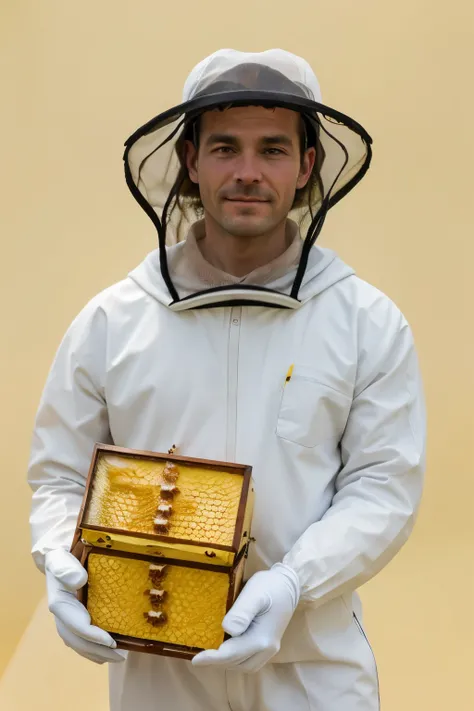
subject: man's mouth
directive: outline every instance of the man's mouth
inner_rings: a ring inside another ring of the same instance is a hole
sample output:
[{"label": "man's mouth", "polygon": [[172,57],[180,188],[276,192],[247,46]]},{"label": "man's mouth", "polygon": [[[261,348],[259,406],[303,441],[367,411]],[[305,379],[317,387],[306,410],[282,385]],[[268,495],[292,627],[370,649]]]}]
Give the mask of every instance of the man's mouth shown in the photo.
[{"label": "man's mouth", "polygon": [[269,201],[260,199],[256,198],[253,198],[237,197],[235,198],[225,198],[226,200],[234,202],[256,203],[265,203]]}]

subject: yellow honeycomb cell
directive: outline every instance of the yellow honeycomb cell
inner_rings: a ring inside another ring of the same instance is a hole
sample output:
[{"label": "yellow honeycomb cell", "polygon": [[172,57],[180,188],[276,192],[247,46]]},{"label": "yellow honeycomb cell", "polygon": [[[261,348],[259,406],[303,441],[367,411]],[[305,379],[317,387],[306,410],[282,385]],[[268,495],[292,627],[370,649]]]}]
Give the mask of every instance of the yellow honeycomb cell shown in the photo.
[{"label": "yellow honeycomb cell", "polygon": [[149,597],[145,592],[154,587],[149,577],[149,562],[140,560],[90,553],[88,560],[88,570],[89,574],[87,607],[91,615],[92,623],[112,633],[205,649],[218,647],[224,639],[222,624],[226,611],[226,605],[229,588],[229,576],[223,573],[171,565],[167,566],[165,576],[160,586],[167,594],[162,609],[168,619],[164,625],[155,627],[146,620],[144,615],[152,609]]},{"label": "yellow honeycomb cell", "polygon": [[[153,523],[160,500],[160,485],[165,462],[110,456],[101,456],[95,471],[90,502],[84,524],[121,529],[132,532],[156,534]],[[232,544],[244,477],[232,473],[187,466],[176,463],[180,475],[176,482],[179,492],[171,499],[172,509],[168,534],[170,537],[230,546]]]}]

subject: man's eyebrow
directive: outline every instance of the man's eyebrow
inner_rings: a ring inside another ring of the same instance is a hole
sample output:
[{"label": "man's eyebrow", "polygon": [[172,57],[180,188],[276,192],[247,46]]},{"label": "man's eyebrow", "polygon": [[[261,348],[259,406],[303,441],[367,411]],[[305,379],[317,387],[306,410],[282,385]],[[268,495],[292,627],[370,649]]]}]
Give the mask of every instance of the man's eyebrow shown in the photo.
[{"label": "man's eyebrow", "polygon": [[284,134],[279,134],[277,135],[266,136],[262,138],[262,143],[266,145],[273,145],[277,144],[292,147],[293,143],[290,137]]},{"label": "man's eyebrow", "polygon": [[223,143],[228,144],[237,145],[238,141],[236,137],[229,134],[210,134],[207,138],[205,143],[208,147],[217,143]]},{"label": "man's eyebrow", "polygon": [[[239,142],[237,137],[230,134],[218,133],[214,134],[210,134],[205,141],[206,146],[211,146],[218,143],[237,145]],[[276,134],[272,135],[264,136],[260,139],[262,144],[267,145],[275,145],[277,144],[292,147],[293,143],[290,137],[284,134]]]}]

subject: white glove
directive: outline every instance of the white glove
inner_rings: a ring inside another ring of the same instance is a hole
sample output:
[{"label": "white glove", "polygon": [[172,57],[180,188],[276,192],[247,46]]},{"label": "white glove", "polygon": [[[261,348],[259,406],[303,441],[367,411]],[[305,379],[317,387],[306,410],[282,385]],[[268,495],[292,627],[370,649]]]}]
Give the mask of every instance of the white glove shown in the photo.
[{"label": "white glove", "polygon": [[228,669],[235,669],[245,672],[255,672],[262,668],[280,649],[281,639],[298,603],[300,592],[299,580],[295,572],[288,566],[278,563],[269,570],[258,572],[252,576],[223,620],[223,629],[234,638],[224,641],[217,650],[206,650],[196,655],[191,662],[196,666],[216,665]]},{"label": "white glove", "polygon": [[64,549],[56,549],[46,554],[45,561],[45,567],[49,610],[54,614],[58,633],[66,645],[81,655],[97,663],[124,661],[128,653],[121,650],[115,650],[116,642],[107,632],[91,624],[90,614],[74,595],[76,591],[83,587],[87,581],[88,573],[75,557]]}]

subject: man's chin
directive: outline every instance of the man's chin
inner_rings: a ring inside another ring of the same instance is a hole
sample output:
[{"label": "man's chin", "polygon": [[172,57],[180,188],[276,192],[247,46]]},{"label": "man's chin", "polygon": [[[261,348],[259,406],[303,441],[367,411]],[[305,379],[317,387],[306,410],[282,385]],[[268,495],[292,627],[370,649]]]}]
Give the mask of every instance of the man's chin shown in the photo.
[{"label": "man's chin", "polygon": [[224,219],[220,222],[222,228],[231,235],[237,237],[258,237],[267,233],[276,227],[273,221],[259,219],[252,216],[245,216],[235,219]]}]

